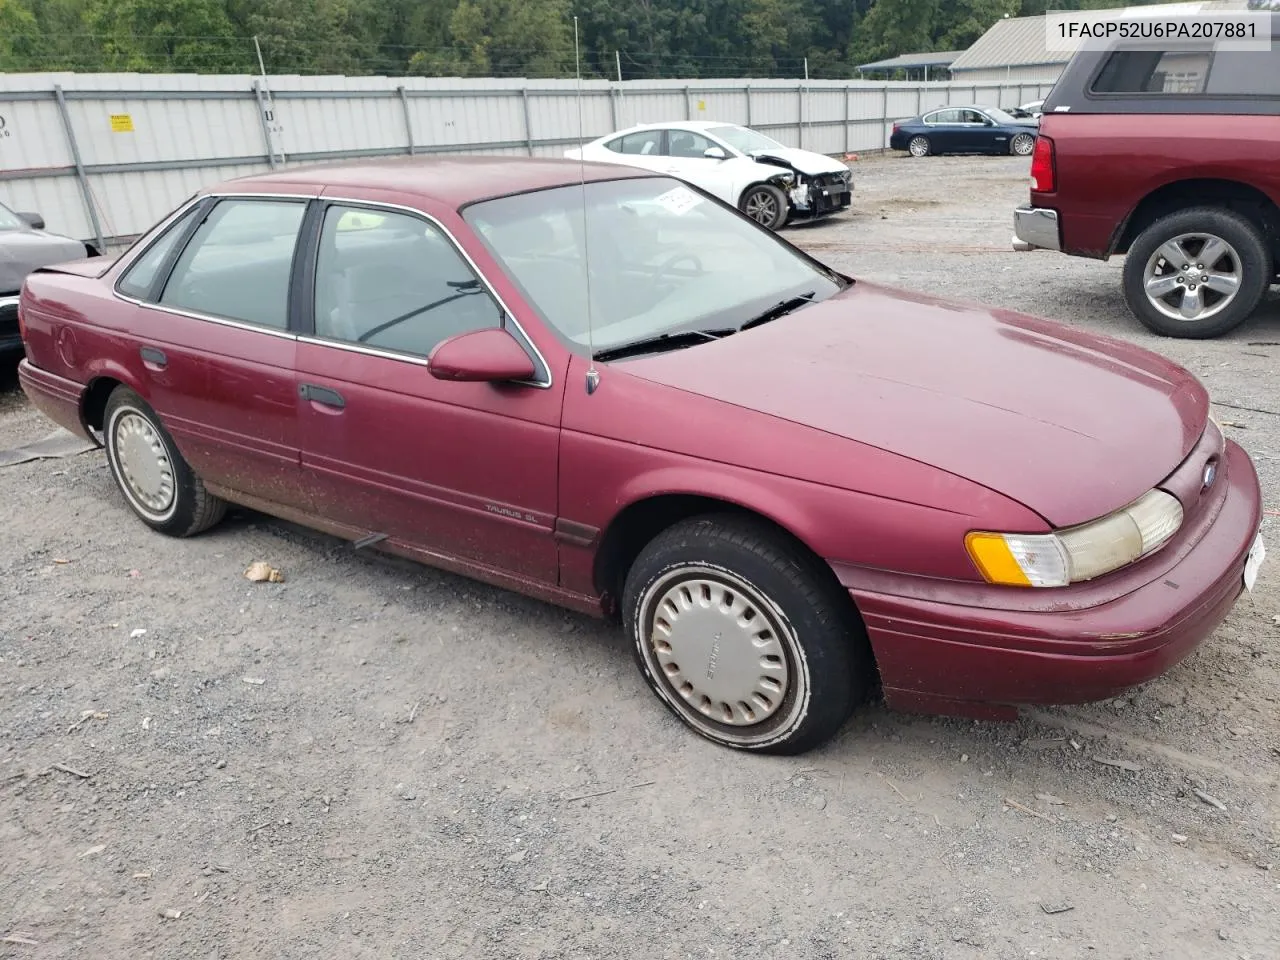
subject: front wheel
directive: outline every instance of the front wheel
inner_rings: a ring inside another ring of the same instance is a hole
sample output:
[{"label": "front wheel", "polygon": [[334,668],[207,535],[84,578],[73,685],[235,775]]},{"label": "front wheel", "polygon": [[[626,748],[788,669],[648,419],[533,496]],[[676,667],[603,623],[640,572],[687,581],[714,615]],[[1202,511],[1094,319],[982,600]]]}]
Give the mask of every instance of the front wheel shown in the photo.
[{"label": "front wheel", "polygon": [[1255,310],[1265,294],[1275,268],[1263,234],[1248,218],[1225,208],[1201,207],[1182,210],[1159,219],[1140,233],[1130,246],[1123,268],[1123,289],[1127,304],[1140,322],[1154,332],[1171,337],[1203,339],[1219,336],[1242,324]]},{"label": "front wheel", "polygon": [[647,684],[676,716],[703,737],[723,746],[762,753],[799,754],[830,740],[872,687],[875,673],[869,645],[857,613],[820,562],[764,526],[733,516],[707,516],[686,520],[662,532],[644,548],[628,573],[623,593],[623,612],[636,659]]},{"label": "front wheel", "polygon": [[182,456],[156,414],[136,392],[122,385],[115,388],[108,399],[104,415],[104,438],[107,458],[115,481],[132,510],[151,528],[171,536],[186,537],[204,531],[223,519],[227,503],[208,492]]},{"label": "front wheel", "polygon": [[746,190],[741,199],[740,208],[747,216],[771,230],[779,230],[786,222],[789,212],[789,207],[786,195],[778,188],[770,184],[756,184]]},{"label": "front wheel", "polygon": [[1029,156],[1034,152],[1036,139],[1033,135],[1025,133],[1020,133],[1013,137],[1010,143],[1010,150],[1013,155],[1022,156]]}]

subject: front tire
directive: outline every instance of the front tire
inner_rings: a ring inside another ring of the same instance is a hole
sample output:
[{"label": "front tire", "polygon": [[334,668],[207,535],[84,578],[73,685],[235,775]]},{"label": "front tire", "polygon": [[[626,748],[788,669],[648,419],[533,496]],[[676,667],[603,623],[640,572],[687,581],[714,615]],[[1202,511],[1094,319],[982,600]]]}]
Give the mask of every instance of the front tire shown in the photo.
[{"label": "front tire", "polygon": [[152,529],[171,536],[188,537],[208,529],[221,520],[226,512],[226,502],[208,492],[182,456],[154,411],[134,390],[122,385],[116,387],[108,399],[104,414],[104,439],[108,462],[117,485],[133,512]]},{"label": "front tire", "polygon": [[658,698],[695,732],[719,745],[752,752],[797,755],[831,739],[874,685],[875,671],[869,644],[855,610],[820,561],[760,523],[730,515],[710,515],[683,521],[658,534],[641,552],[628,573],[623,593],[624,620],[641,673]]},{"label": "front tire", "polygon": [[1130,310],[1146,328],[1168,337],[1203,339],[1222,335],[1244,322],[1257,308],[1267,290],[1275,268],[1262,231],[1247,218],[1226,208],[1198,207],[1175,212],[1152,223],[1132,242],[1123,267],[1123,291]]},{"label": "front tire", "polygon": [[781,229],[788,219],[789,205],[786,195],[778,188],[770,184],[755,184],[744,191],[740,203],[740,209],[749,217],[769,229],[775,231]]}]

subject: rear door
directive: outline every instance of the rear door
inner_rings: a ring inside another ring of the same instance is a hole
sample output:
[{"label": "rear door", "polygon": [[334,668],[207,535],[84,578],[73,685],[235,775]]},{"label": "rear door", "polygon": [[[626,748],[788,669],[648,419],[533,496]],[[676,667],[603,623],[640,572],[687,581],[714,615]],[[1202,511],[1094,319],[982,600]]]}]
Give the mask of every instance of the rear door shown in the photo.
[{"label": "rear door", "polygon": [[[562,382],[553,382],[545,363],[438,221],[415,212],[348,201],[325,203],[312,230],[313,298],[302,323],[311,331],[298,342],[297,366],[301,379],[302,465],[320,515],[358,535],[379,535],[440,557],[454,558],[554,585],[558,578],[557,548],[553,537],[557,500],[557,465]],[[439,381],[428,372],[427,358],[437,343],[463,332],[506,325],[525,346],[539,372],[537,384],[498,384]]]},{"label": "rear door", "polygon": [[136,339],[135,381],[159,415],[185,457],[204,481],[275,503],[306,508],[300,477],[295,368],[296,335],[289,331],[289,292],[295,251],[307,200],[259,196],[210,199],[179,220],[128,268],[116,286],[116,294],[140,306],[130,324],[131,339]]},{"label": "rear door", "polygon": [[961,110],[957,108],[942,108],[922,117],[926,130],[926,134],[934,148],[934,152],[963,150],[966,139]]}]

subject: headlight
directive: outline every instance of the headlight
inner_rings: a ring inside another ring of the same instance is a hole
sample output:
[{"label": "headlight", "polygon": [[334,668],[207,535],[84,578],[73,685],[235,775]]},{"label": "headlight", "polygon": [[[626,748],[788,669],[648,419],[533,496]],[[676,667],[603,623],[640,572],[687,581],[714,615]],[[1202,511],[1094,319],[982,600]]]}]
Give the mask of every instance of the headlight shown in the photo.
[{"label": "headlight", "polygon": [[1013,586],[1054,587],[1092,579],[1130,564],[1164,545],[1179,529],[1183,519],[1182,506],[1176,498],[1160,490],[1152,490],[1131,505],[1100,519],[1045,535],[1004,534],[972,531],[966,538],[966,548],[975,565],[989,583]]}]

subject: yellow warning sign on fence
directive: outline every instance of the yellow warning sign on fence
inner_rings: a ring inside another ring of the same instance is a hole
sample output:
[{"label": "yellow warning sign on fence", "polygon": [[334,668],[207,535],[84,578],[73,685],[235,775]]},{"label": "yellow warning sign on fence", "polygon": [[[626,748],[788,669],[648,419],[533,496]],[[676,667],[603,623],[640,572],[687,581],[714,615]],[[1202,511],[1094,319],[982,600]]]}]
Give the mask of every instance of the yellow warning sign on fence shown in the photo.
[{"label": "yellow warning sign on fence", "polygon": [[700,111],[706,111],[706,103],[704,99],[699,99],[697,103],[697,109]]},{"label": "yellow warning sign on fence", "polygon": [[114,114],[109,116],[112,132],[133,132],[134,128],[132,118],[130,114]]}]

